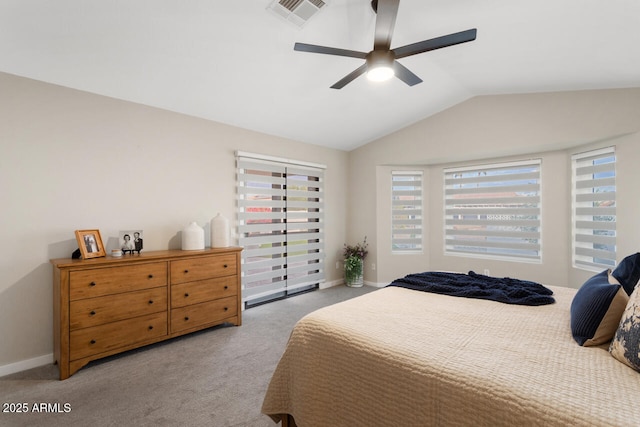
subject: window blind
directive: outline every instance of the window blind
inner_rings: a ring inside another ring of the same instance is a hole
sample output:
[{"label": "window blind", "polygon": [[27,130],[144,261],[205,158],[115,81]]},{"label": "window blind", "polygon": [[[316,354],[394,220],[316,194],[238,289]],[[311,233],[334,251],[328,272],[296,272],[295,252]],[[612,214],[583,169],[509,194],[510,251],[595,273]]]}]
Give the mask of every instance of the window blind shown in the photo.
[{"label": "window blind", "polygon": [[541,160],[537,160],[448,169],[444,169],[444,203],[445,253],[505,259],[536,261],[541,260],[541,227],[540,214],[541,210],[540,183]]},{"label": "window blind", "polygon": [[575,267],[593,270],[614,267],[616,262],[616,174],[615,169],[616,159],[614,147],[572,155],[573,229],[573,263]]},{"label": "window blind", "polygon": [[392,171],[391,175],[392,183],[392,217],[391,226],[392,228],[391,235],[392,252],[421,252],[423,248],[423,183],[423,175],[422,171]]},{"label": "window blind", "polygon": [[318,168],[247,157],[238,157],[238,222],[239,244],[243,246],[242,263],[243,301],[248,305],[288,295],[315,287],[324,280],[323,179],[324,170]]}]

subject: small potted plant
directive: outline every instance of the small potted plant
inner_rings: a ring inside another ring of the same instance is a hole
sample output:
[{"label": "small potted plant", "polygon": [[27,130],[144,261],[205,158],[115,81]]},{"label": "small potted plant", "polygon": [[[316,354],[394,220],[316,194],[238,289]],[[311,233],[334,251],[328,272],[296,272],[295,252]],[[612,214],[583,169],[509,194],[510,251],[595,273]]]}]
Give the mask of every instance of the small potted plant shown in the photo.
[{"label": "small potted plant", "polygon": [[346,285],[352,287],[359,287],[363,286],[363,272],[364,260],[368,252],[367,247],[366,235],[363,242],[355,245],[344,245],[343,254],[344,260],[345,282]]}]

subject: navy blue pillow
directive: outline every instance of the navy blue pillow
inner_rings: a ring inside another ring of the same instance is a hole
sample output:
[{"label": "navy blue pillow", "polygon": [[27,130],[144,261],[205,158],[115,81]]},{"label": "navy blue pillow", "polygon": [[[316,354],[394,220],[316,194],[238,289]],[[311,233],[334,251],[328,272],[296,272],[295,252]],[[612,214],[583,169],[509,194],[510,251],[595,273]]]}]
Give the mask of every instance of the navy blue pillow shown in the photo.
[{"label": "navy blue pillow", "polygon": [[592,277],[585,282],[575,295],[571,305],[571,329],[573,337],[580,346],[588,346],[599,345],[610,341],[613,337],[628,301],[628,296],[620,284],[616,283],[615,277],[610,279],[609,274],[610,270],[606,270]]},{"label": "navy blue pillow", "polygon": [[612,274],[620,283],[623,287],[628,295],[631,295],[636,285],[640,279],[640,252],[636,253],[637,254],[630,255],[623,259],[613,271]]}]

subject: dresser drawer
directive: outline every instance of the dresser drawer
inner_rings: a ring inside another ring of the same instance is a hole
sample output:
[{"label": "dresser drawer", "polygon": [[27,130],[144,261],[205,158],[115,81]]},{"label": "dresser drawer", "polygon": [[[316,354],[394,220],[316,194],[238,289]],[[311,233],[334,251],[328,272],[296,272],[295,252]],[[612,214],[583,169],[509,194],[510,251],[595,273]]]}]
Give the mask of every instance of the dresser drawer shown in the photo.
[{"label": "dresser drawer", "polygon": [[70,330],[74,330],[126,319],[163,311],[167,310],[167,287],[157,287],[159,288],[147,289],[138,291],[122,293],[113,295],[87,299],[78,300],[70,302]]},{"label": "dresser drawer", "polygon": [[233,296],[229,297],[175,309],[171,310],[171,332],[173,333],[211,323],[237,315],[237,298]]},{"label": "dresser drawer", "polygon": [[200,257],[191,259],[171,261],[171,283],[176,284],[206,279],[214,277],[222,277],[236,274],[236,255],[224,255],[213,257]]},{"label": "dresser drawer", "polygon": [[171,290],[171,308],[183,307],[187,305],[196,304],[216,299],[237,295],[237,280],[236,276],[227,276],[229,277],[216,278],[192,282],[184,283],[176,285],[172,285]]},{"label": "dresser drawer", "polygon": [[79,359],[133,344],[153,339],[167,335],[167,317],[166,312],[162,312],[149,315],[111,323],[94,327],[76,330],[70,333],[70,360],[74,360]]},{"label": "dresser drawer", "polygon": [[90,298],[117,293],[156,287],[167,285],[167,262],[156,263],[140,264],[136,265],[94,269],[70,272],[69,295],[71,301],[86,298]]}]

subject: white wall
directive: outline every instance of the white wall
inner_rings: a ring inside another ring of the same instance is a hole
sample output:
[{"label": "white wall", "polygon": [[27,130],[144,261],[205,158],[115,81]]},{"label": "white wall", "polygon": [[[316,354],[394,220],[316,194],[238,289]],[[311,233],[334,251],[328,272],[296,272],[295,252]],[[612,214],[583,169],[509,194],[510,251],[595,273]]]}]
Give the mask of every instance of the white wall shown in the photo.
[{"label": "white wall", "polygon": [[[578,287],[591,273],[571,268],[571,172],[570,157],[572,153],[592,148],[616,145],[618,157],[617,169],[618,215],[618,258],[640,250],[640,228],[636,219],[640,206],[635,188],[640,180],[640,133],[640,89],[628,89],[477,97],[351,152],[349,174],[352,182],[347,235],[354,240],[366,234],[371,242],[369,258],[365,264],[365,281],[371,284],[383,285],[408,273],[433,269],[483,272],[486,268],[493,275],[527,278],[548,284]],[[531,264],[482,260],[468,257],[448,256],[443,255],[443,220],[442,169],[448,166],[530,158],[542,158],[542,228],[543,261],[539,264]],[[425,249],[421,255],[399,255],[390,253],[390,172],[399,168],[422,169],[426,171],[425,220]]]},{"label": "white wall", "polygon": [[204,226],[218,211],[231,220],[235,220],[235,149],[326,164],[326,249],[326,281],[339,281],[343,274],[334,268],[344,241],[347,198],[345,188],[348,153],[278,138],[221,124],[0,73],[0,234],[2,241],[0,253],[0,369],[13,364],[47,362],[52,352],[52,269],[48,259],[68,257],[77,246],[74,235],[75,229],[99,229],[108,250],[115,247],[119,230],[140,229],[144,231],[145,250],[180,248],[179,232],[193,220]]}]

